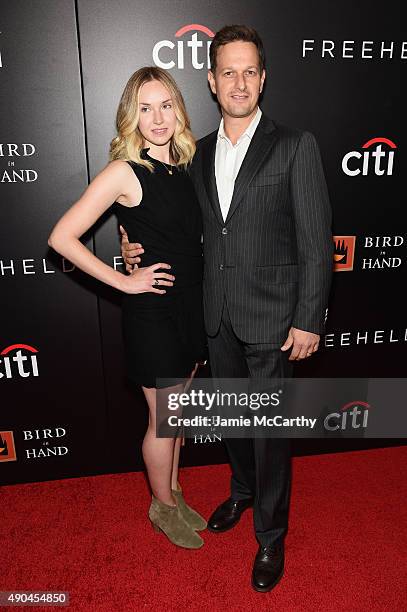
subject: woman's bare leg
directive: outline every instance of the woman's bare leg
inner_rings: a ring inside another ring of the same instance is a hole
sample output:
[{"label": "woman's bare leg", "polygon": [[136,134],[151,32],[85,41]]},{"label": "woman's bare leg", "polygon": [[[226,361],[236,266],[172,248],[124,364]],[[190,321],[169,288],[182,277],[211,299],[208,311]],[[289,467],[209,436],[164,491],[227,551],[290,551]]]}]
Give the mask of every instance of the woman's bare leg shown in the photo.
[{"label": "woman's bare leg", "polygon": [[[172,469],[171,480],[171,486],[173,490],[177,490],[178,486],[179,457],[180,453],[180,448],[184,441],[185,440],[181,437],[175,439],[174,449]],[[198,364],[196,364],[194,369],[191,373],[190,377],[186,381],[183,391],[187,391],[198,368]]]},{"label": "woman's bare leg", "polygon": [[[172,480],[171,480],[174,461],[174,450],[175,442],[174,438],[157,438],[156,434],[157,412],[157,389],[142,387],[145,396],[149,407],[149,425],[143,441],[142,450],[144,460],[146,467],[151,488],[154,496],[167,505],[177,506],[171,491]],[[180,393],[184,390],[184,385],[176,385],[165,390],[160,389],[158,393]]]},{"label": "woman's bare leg", "polygon": [[174,446],[173,461],[172,465],[171,482],[171,488],[176,491],[178,487],[178,477],[179,463],[180,449],[183,438],[176,438],[175,441]]}]

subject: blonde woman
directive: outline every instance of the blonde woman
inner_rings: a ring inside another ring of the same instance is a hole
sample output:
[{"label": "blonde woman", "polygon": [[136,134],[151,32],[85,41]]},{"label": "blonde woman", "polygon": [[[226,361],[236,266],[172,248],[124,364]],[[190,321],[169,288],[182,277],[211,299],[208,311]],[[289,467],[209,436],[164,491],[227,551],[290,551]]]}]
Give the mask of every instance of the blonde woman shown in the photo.
[{"label": "blonde woman", "polygon": [[[182,392],[195,372],[198,364],[205,358],[206,344],[202,307],[202,222],[199,204],[187,171],[195,151],[195,144],[182,96],[175,82],[168,72],[156,67],[145,67],[136,71],[129,80],[121,97],[116,119],[117,135],[111,142],[109,164],[95,177],[79,199],[56,224],[47,243],[82,270],[101,281],[123,292],[122,324],[128,378],[141,385],[149,408],[149,425],[143,443],[142,449],[152,494],[149,517],[156,530],[164,532],[173,544],[187,548],[199,548],[204,543],[197,531],[206,528],[206,521],[185,503],[178,481],[180,438],[158,438],[156,434],[157,414],[157,395],[172,392]],[[131,241],[141,241],[146,250],[141,267],[136,267],[128,276],[116,271],[99,259],[80,242],[80,238],[112,204],[120,223]]]}]

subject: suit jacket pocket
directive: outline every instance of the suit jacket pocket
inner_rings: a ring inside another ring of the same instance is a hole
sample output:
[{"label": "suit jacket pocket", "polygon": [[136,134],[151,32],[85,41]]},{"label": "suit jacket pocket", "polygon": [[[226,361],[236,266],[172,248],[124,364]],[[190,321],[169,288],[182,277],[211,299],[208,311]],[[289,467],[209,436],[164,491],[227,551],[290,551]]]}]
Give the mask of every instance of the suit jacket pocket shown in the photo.
[{"label": "suit jacket pocket", "polygon": [[249,188],[252,187],[256,188],[262,186],[274,185],[282,182],[285,177],[286,173],[282,172],[283,173],[278,173],[266,175],[262,175],[254,178],[249,185]]},{"label": "suit jacket pocket", "polygon": [[272,284],[298,283],[298,264],[276,264],[274,265],[260,265],[256,266],[255,271],[256,278],[261,282]]}]

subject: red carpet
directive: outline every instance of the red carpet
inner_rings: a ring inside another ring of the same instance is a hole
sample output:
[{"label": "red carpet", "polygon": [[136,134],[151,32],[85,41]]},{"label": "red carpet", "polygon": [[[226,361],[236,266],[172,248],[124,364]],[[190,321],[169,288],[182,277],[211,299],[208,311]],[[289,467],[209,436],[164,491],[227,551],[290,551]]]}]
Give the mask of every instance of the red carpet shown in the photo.
[{"label": "red carpet", "polygon": [[[227,611],[275,610],[302,611],[398,611],[406,608],[406,488],[405,473],[407,446],[375,450],[295,458],[289,534],[286,539],[286,569],[284,577],[274,590],[266,594],[253,592],[250,585],[251,565],[257,548],[252,529],[252,512],[248,511],[234,530],[218,535],[202,531],[206,543],[201,550],[189,551],[175,547],[161,534],[155,534],[146,519],[149,499],[142,473],[129,473],[4,487],[0,489],[1,513],[0,542],[3,551],[0,590],[64,590],[70,592],[71,609],[77,611],[137,611],[142,608],[155,611],[196,610]],[[228,495],[229,467],[224,465],[183,469],[180,478],[188,500],[206,516]]]}]

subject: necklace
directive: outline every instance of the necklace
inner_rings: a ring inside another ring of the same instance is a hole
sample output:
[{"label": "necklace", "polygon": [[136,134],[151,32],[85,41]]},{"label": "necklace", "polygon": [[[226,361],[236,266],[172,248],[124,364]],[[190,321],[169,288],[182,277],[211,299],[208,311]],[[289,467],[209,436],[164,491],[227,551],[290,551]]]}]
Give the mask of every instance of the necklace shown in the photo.
[{"label": "necklace", "polygon": [[174,174],[173,173],[173,170],[171,166],[169,169],[168,169],[166,164],[160,160],[156,160],[158,161],[162,164],[170,175]]},{"label": "necklace", "polygon": [[[168,168],[166,164],[160,160],[156,158],[151,157],[148,153],[149,148],[147,148],[142,150],[146,152],[147,157],[150,157],[151,160],[157,161],[162,164],[168,173],[168,174],[172,175],[173,173],[173,169],[172,167]],[[171,166],[170,163],[169,165]]]},{"label": "necklace", "polygon": [[152,156],[148,154],[149,148],[145,148],[147,149],[143,149],[148,157],[153,160],[156,161],[160,162],[164,167],[167,170],[168,174],[172,174],[172,168],[171,164],[168,164],[170,167],[171,168],[167,168],[167,164],[165,162],[163,162],[155,157],[150,157]]}]

